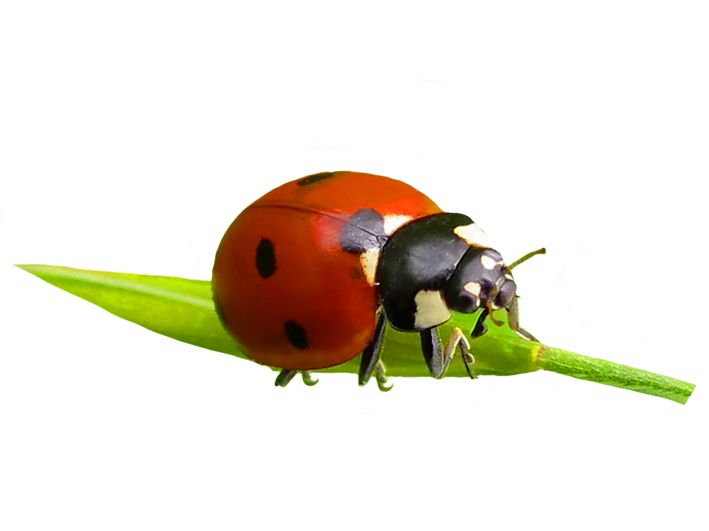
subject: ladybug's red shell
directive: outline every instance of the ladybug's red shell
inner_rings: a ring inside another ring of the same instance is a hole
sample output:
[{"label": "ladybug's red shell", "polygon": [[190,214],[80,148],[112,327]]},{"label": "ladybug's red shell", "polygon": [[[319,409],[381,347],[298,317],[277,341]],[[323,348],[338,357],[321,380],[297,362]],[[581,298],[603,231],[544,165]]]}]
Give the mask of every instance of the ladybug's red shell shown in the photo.
[{"label": "ladybug's red shell", "polygon": [[364,209],[374,210],[393,224],[441,212],[429,198],[403,182],[381,176],[350,172],[335,172],[318,174],[287,183],[266,194],[244,210],[229,227],[217,252],[213,273],[213,287],[215,303],[224,325],[250,358],[259,363],[284,369],[309,370],[338,365],[360,354],[373,338],[378,300],[376,286],[363,267],[362,255],[343,249],[341,235],[355,213]]}]

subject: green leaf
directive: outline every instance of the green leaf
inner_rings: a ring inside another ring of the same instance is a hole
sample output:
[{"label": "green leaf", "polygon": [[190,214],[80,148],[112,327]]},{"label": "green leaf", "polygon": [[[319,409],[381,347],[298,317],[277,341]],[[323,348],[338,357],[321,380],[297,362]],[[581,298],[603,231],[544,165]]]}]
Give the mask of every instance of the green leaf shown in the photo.
[{"label": "green leaf", "polygon": [[216,314],[212,300],[210,282],[171,277],[92,271],[58,266],[38,265],[17,265],[22,269],[63,290],[95,304],[117,316],[174,339],[212,350],[244,357],[235,343],[223,328]]},{"label": "green leaf", "polygon": [[[72,294],[101,306],[102,310],[148,327],[181,335],[197,336],[224,345],[231,341],[218,320],[212,299],[210,279],[204,274],[159,274],[141,270],[92,267],[5,264],[5,269],[46,283],[66,294]],[[590,380],[616,382],[628,386],[639,386],[686,395],[694,395],[693,387],[685,383],[632,368],[580,357],[521,339],[507,327],[500,328],[491,326],[489,333],[471,343],[471,352],[476,360],[475,366],[476,374],[488,373],[519,374],[532,372],[540,368],[580,376]],[[428,369],[423,361],[418,334],[403,333],[388,329],[383,356],[391,374],[398,378],[429,379]],[[438,329],[445,342],[454,327],[461,327],[467,335],[476,323],[476,315],[458,315]],[[337,373],[356,374],[356,365],[359,361],[356,357],[351,362],[329,370]],[[461,376],[465,369],[462,363],[453,363],[446,377]]]}]

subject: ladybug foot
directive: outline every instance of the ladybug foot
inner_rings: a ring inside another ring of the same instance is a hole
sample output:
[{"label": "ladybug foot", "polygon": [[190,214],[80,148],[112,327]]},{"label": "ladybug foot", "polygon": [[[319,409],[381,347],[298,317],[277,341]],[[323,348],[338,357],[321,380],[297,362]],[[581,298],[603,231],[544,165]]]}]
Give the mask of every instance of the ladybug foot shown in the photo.
[{"label": "ladybug foot", "polygon": [[383,392],[387,392],[391,390],[394,384],[387,385],[388,381],[384,364],[379,360],[375,369],[375,376],[379,390]]},{"label": "ladybug foot", "polygon": [[282,370],[277,377],[275,381],[275,385],[279,387],[284,387],[294,378],[296,374],[301,373],[304,384],[308,386],[312,386],[318,383],[319,380],[313,379],[311,373],[307,371],[287,370]]},{"label": "ladybug foot", "polygon": [[318,382],[313,375],[313,373],[309,371],[303,371],[303,382],[305,385],[309,385],[311,387],[318,385]]},{"label": "ladybug foot", "polygon": [[282,370],[278,375],[275,381],[275,386],[280,387],[285,387],[293,378],[298,372],[294,370]]},{"label": "ladybug foot", "polygon": [[474,357],[468,352],[464,351],[462,355],[463,360],[468,374],[471,379],[477,379],[478,377],[474,371],[473,372],[472,366],[475,362]]},{"label": "ladybug foot", "polygon": [[388,381],[386,377],[382,380],[377,379],[377,383],[378,387],[381,392],[388,392],[393,388],[393,384],[386,385]]},{"label": "ladybug foot", "polygon": [[540,341],[536,339],[533,335],[524,329],[523,328],[519,328],[514,331],[519,335],[519,336],[527,340],[539,343]]}]

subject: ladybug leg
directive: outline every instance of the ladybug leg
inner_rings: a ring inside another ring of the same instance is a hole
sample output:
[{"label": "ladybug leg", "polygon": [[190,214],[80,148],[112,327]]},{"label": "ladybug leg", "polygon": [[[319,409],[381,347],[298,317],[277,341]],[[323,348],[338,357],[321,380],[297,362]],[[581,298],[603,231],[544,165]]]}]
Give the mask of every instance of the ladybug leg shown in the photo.
[{"label": "ladybug leg", "polygon": [[437,379],[441,378],[450,364],[452,357],[452,353],[448,352],[448,348],[444,351],[438,331],[437,326],[420,332],[421,345],[425,360],[432,376]]},{"label": "ladybug leg", "polygon": [[375,374],[379,390],[383,392],[387,392],[391,390],[394,384],[387,385],[388,380],[383,362],[379,361],[376,366],[375,370]]},{"label": "ladybug leg", "polygon": [[476,362],[470,351],[470,345],[462,330],[459,328],[455,328],[450,337],[444,353],[444,357],[449,360],[448,363],[452,360],[456,348],[460,346],[463,361],[465,365],[467,373],[471,379],[476,379],[477,377],[471,366]]},{"label": "ladybug leg", "polygon": [[287,370],[283,369],[278,375],[275,381],[275,386],[284,387],[294,378],[298,371],[294,370]]},{"label": "ladybug leg", "polygon": [[376,371],[377,381],[380,388],[386,381],[386,377],[384,374],[384,366],[380,363],[380,358],[387,321],[383,310],[380,310],[375,328],[374,336],[369,344],[362,353],[358,377],[358,381],[360,386],[366,385],[373,373]]},{"label": "ladybug leg", "polygon": [[520,327],[519,320],[519,308],[516,296],[508,310],[509,323],[511,328],[516,331],[519,335],[525,339],[535,342],[539,342],[532,334],[528,332],[524,329]]},{"label": "ladybug leg", "polygon": [[[473,369],[473,364],[475,363],[475,359],[472,354],[465,349],[463,352],[463,363],[465,363],[465,369],[467,370],[471,380],[475,380],[478,376],[475,376],[475,372]],[[463,347],[461,344],[461,350]]]},{"label": "ladybug leg", "polygon": [[429,370],[434,378],[440,378],[444,375],[454,356],[456,349],[460,347],[466,370],[471,379],[476,379],[477,377],[471,366],[475,363],[474,357],[470,353],[470,345],[463,331],[459,328],[454,329],[445,347],[443,349],[437,327],[421,332],[422,347]]},{"label": "ladybug leg", "polygon": [[[488,330],[485,321],[488,316],[490,312],[489,308],[485,307],[482,311],[478,318],[476,324],[471,333],[471,338],[475,339],[485,334]],[[512,320],[510,317],[510,323]]]},{"label": "ladybug leg", "polygon": [[307,386],[313,386],[319,382],[319,380],[315,379],[313,379],[312,374],[308,371],[302,371],[301,374],[303,381],[303,383]]}]

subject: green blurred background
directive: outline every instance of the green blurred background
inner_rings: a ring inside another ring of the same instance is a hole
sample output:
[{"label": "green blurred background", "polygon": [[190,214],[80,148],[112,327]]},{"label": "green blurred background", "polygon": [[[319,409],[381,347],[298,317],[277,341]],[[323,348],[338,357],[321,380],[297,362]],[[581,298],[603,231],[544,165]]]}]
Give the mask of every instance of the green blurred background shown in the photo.
[{"label": "green blurred background", "polygon": [[[707,477],[707,78],[671,77],[200,77],[4,78],[0,78],[0,441],[0,475],[264,477],[305,476],[486,477]],[[381,171],[417,185],[445,208],[471,214],[515,267],[524,289],[520,304],[523,323],[550,347],[673,378],[704,390],[704,397],[685,397],[587,380],[541,370],[485,371],[470,385],[457,363],[442,382],[429,381],[418,348],[391,335],[384,349],[395,353],[389,368],[396,387],[387,395],[355,385],[356,362],[318,373],[319,385],[311,390],[298,381],[285,390],[271,387],[275,372],[248,361],[221,329],[212,309],[193,301],[207,298],[215,248],[230,220],[263,192],[285,180],[316,169]],[[38,273],[38,266],[65,268],[71,265],[129,268],[121,286]]]}]

